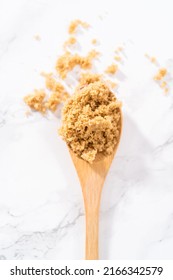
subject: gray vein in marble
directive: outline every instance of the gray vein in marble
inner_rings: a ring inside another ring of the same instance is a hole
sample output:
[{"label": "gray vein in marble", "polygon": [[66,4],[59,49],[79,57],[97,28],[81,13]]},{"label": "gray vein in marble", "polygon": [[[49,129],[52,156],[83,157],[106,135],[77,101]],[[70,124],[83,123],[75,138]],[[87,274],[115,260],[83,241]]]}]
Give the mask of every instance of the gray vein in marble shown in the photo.
[{"label": "gray vein in marble", "polygon": [[5,260],[7,258],[3,255],[0,255],[0,260]]},{"label": "gray vein in marble", "polygon": [[4,126],[6,123],[7,110],[3,111],[0,111],[0,128]]},{"label": "gray vein in marble", "polygon": [[173,237],[173,213],[171,213],[169,218],[168,221],[167,226],[166,226],[164,234],[161,239],[157,240],[160,242],[162,242],[167,239],[172,239]]},{"label": "gray vein in marble", "polygon": [[[71,221],[68,220],[72,210],[71,208],[70,210],[62,219],[58,225],[54,228],[50,230],[41,231],[37,231],[29,233],[26,233],[20,236],[16,241],[9,245],[2,247],[1,245],[1,250],[7,252],[8,252],[8,250],[12,248],[15,253],[13,257],[22,259],[22,250],[26,251],[31,249],[35,251],[43,253],[38,257],[46,256],[46,255],[50,250],[54,248],[56,242],[62,240],[63,237],[67,235],[69,229],[76,225],[80,217],[84,215],[81,210],[82,209],[78,209],[76,216],[75,215]],[[12,226],[14,225],[6,225],[3,227],[9,226],[13,229],[17,230],[18,225]]]},{"label": "gray vein in marble", "polygon": [[12,35],[10,38],[2,42],[0,42],[0,60],[4,55],[5,54],[9,51],[9,50],[16,39],[17,37],[16,35]]},{"label": "gray vein in marble", "polygon": [[158,146],[154,149],[154,154],[160,153],[163,149],[168,147],[173,144],[173,135],[171,135],[164,143]]}]

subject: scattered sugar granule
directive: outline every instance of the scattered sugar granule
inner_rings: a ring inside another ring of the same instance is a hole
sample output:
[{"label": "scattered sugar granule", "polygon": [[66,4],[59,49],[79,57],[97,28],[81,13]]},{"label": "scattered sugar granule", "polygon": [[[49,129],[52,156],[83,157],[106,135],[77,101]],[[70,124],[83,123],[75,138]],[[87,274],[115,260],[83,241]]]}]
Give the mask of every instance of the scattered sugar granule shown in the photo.
[{"label": "scattered sugar granule", "polygon": [[117,53],[118,55],[118,53],[123,51],[124,48],[121,46],[120,46],[115,49],[115,53]]},{"label": "scattered sugar granule", "polygon": [[164,93],[167,94],[169,90],[167,87],[165,88],[164,89]]},{"label": "scattered sugar granule", "polygon": [[37,34],[33,36],[36,41],[41,41],[41,39],[40,35]]},{"label": "scattered sugar granule", "polygon": [[49,74],[45,74],[45,81],[47,89],[48,89],[53,92],[52,93],[47,101],[45,105],[47,109],[48,109],[54,112],[55,110],[56,112],[57,107],[60,103],[64,102],[69,95],[65,89],[63,85],[54,78],[52,73]]},{"label": "scattered sugar granule", "polygon": [[90,59],[93,59],[97,57],[100,53],[94,49],[89,52],[87,57]]},{"label": "scattered sugar granule", "polygon": [[163,79],[167,73],[167,69],[165,68],[161,68],[157,71],[159,72],[154,76],[154,80],[159,81]]},{"label": "scattered sugar granule", "polygon": [[115,55],[114,59],[117,61],[121,61],[123,59],[121,57],[117,55],[116,57]]},{"label": "scattered sugar granule", "polygon": [[118,84],[109,80],[107,80],[105,81],[108,87],[112,89],[116,88],[118,85]]},{"label": "scattered sugar granule", "polygon": [[64,86],[54,78],[52,73],[48,74],[44,74],[45,78],[45,82],[46,88],[52,91],[61,92],[65,91]]},{"label": "scattered sugar granule", "polygon": [[145,57],[150,60],[151,63],[156,64],[157,63],[157,59],[153,56],[149,56],[146,52]]},{"label": "scattered sugar granule", "polygon": [[99,53],[94,50],[91,50],[86,57],[83,57],[77,54],[72,54],[69,52],[67,52],[58,58],[56,65],[56,69],[61,78],[64,79],[66,78],[68,72],[72,70],[73,70],[74,67],[78,65],[83,69],[90,69],[92,66],[92,61],[98,54]]},{"label": "scattered sugar granule", "polygon": [[153,63],[157,63],[157,61],[155,57],[150,57],[150,61]]},{"label": "scattered sugar granule", "polygon": [[[67,92],[62,84],[55,79],[52,73],[48,74],[44,73],[40,73],[45,77],[45,83],[46,87],[51,93],[49,97],[46,94],[44,90],[35,90],[34,93],[25,97],[24,98],[25,103],[31,108],[38,111],[42,113],[46,113],[46,109],[53,111],[51,112],[55,112],[59,104],[64,102],[69,96],[68,92]],[[47,100],[45,102],[44,100],[47,96]]]},{"label": "scattered sugar granule", "polygon": [[160,85],[161,88],[165,88],[167,85],[166,81],[162,81]]},{"label": "scattered sugar granule", "polygon": [[[156,74],[153,78],[157,83],[158,81],[158,83],[161,89],[162,87],[163,91],[165,94],[168,93],[169,89],[167,86],[167,82],[163,80],[165,79],[164,78],[167,74],[168,73],[166,68],[162,68],[158,69],[158,70]],[[157,61],[155,57],[153,56],[149,56],[146,52],[145,57],[149,59],[151,63],[153,63],[157,65]]]},{"label": "scattered sugar granule", "polygon": [[45,104],[44,100],[46,96],[46,94],[44,90],[40,89],[41,90],[34,90],[34,93],[32,94],[30,94],[24,97],[24,102],[32,109],[40,112],[44,114],[46,110]]},{"label": "scattered sugar granule", "polygon": [[72,34],[76,33],[76,31],[79,25],[80,26],[81,26],[86,29],[87,27],[88,29],[90,25],[89,24],[78,19],[73,21],[72,21],[69,26],[68,32],[70,33],[68,34]]},{"label": "scattered sugar granule", "polygon": [[77,41],[75,37],[71,36],[66,42],[65,40],[64,47],[65,48],[69,46],[74,45]]},{"label": "scattered sugar granule", "polygon": [[115,74],[117,72],[118,68],[119,67],[115,64],[111,64],[110,67],[109,65],[105,71],[105,73],[110,74]]},{"label": "scattered sugar granule", "polygon": [[92,39],[91,43],[95,45],[96,44],[98,43],[97,39],[93,38],[95,39]]},{"label": "scattered sugar granule", "polygon": [[121,46],[120,46],[116,49],[120,52],[123,51],[123,47]]}]

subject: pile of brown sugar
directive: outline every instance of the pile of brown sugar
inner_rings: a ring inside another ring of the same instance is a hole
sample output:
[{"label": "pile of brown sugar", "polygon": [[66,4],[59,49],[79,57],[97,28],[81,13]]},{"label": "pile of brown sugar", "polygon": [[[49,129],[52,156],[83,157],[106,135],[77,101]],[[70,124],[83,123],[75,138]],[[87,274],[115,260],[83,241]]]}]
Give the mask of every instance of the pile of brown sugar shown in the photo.
[{"label": "pile of brown sugar", "polygon": [[115,146],[118,141],[120,134],[120,120],[121,116],[120,111],[121,103],[117,100],[115,96],[105,84],[101,81],[96,81],[77,89],[73,96],[69,98],[65,105],[63,109],[62,122],[62,126],[59,131],[59,132],[62,137],[73,151],[75,153],[80,157],[90,163],[92,163],[98,153],[102,153],[105,155],[111,154],[114,150]]}]

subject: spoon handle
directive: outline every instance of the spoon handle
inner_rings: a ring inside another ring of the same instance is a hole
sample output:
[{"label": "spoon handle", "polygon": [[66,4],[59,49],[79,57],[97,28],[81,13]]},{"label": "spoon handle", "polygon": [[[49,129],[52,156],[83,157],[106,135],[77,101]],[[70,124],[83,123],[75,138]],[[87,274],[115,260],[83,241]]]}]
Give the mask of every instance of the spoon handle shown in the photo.
[{"label": "spoon handle", "polygon": [[101,194],[103,182],[103,180],[99,178],[99,176],[90,172],[89,180],[85,179],[85,183],[82,188],[84,200],[85,209],[86,223],[86,259],[89,260],[94,260],[98,259],[98,250],[99,228],[99,213]]},{"label": "spoon handle", "polygon": [[106,157],[102,157],[101,160],[95,161],[92,165],[83,160],[79,158],[70,150],[70,153],[75,167],[78,175],[82,190],[85,209],[86,223],[86,251],[85,255],[87,260],[94,260],[98,259],[98,255],[99,220],[99,216],[100,202],[103,185],[108,171],[113,158],[114,154]]},{"label": "spoon handle", "polygon": [[99,217],[99,212],[97,211],[93,211],[87,212],[87,209],[86,212],[86,247],[85,256],[86,260],[97,260],[98,258],[98,240],[99,232],[98,234],[99,229],[98,220],[99,222],[98,215]]}]

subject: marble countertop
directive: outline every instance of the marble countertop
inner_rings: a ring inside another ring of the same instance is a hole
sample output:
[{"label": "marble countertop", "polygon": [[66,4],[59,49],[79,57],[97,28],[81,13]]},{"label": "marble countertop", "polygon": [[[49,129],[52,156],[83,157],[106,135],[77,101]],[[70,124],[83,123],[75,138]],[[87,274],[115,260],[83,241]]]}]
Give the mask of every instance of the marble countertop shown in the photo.
[{"label": "marble countertop", "polygon": [[[104,68],[112,58],[114,49],[120,44],[124,44],[124,60],[120,65],[121,75],[115,78],[118,82],[117,96],[123,103],[123,113],[124,119],[122,139],[104,186],[100,212],[100,259],[173,259],[173,79],[173,40],[171,36],[173,23],[171,0],[159,1],[109,1],[49,0],[5,0],[0,0],[0,11],[0,259],[84,259],[85,229],[84,209],[80,185],[65,144],[56,133],[60,123],[60,117],[48,114],[45,118],[38,113],[32,113],[29,117],[25,114],[27,109],[22,100],[23,96],[35,88],[43,87],[44,81],[40,75],[41,71],[51,72],[58,56],[62,51],[62,45],[67,37],[67,26],[72,19],[80,18],[90,23],[92,27],[90,31],[80,35],[81,45],[96,37],[101,41],[98,49],[106,56],[101,63]],[[169,93],[165,95],[162,89],[152,80],[157,68],[144,57],[146,52],[156,57],[161,66],[167,67],[169,74]],[[40,41],[34,39],[35,34],[40,36]]]}]

